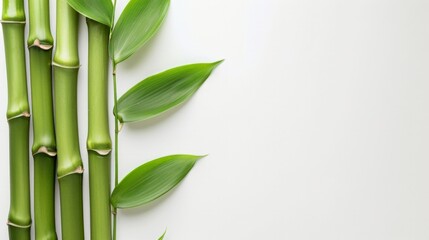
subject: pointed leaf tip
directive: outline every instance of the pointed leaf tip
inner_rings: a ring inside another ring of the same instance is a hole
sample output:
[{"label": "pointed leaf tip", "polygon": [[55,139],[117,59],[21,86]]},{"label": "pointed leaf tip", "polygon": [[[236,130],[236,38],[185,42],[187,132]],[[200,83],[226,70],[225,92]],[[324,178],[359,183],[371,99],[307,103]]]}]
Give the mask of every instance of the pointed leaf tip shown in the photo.
[{"label": "pointed leaf tip", "polygon": [[170,0],[131,0],[127,5],[119,18],[117,23],[114,28],[112,34],[109,48],[111,59],[117,64],[125,60],[132,55],[143,46],[157,33],[165,18],[170,4]]},{"label": "pointed leaf tip", "polygon": [[152,202],[153,201],[165,194],[181,182],[194,166],[197,160],[201,159],[201,156],[189,155],[171,155],[165,157],[159,158],[146,163],[138,167],[129,173],[114,189],[111,196],[111,202],[114,207],[119,208],[130,208],[135,207]]},{"label": "pointed leaf tip", "polygon": [[225,61],[225,59],[224,59],[211,63],[215,66],[214,67],[220,66],[219,65]]},{"label": "pointed leaf tip", "polygon": [[158,240],[163,240],[165,235],[167,231],[167,229],[166,229],[163,234],[164,235],[160,236]]},{"label": "pointed leaf tip", "polygon": [[207,154],[203,155],[196,156],[200,158],[197,160],[201,160],[201,159],[206,157],[210,154]]},{"label": "pointed leaf tip", "polygon": [[190,99],[211,74],[212,72],[222,61],[211,63],[203,63],[186,65],[168,70],[145,79],[137,84],[125,93],[118,101],[118,118],[123,123],[128,122],[143,121],[159,115],[181,104]]},{"label": "pointed leaf tip", "polygon": [[82,15],[88,18],[105,25],[109,27],[111,26],[112,17],[113,11],[113,5],[111,0],[67,0],[68,4],[74,9]]}]

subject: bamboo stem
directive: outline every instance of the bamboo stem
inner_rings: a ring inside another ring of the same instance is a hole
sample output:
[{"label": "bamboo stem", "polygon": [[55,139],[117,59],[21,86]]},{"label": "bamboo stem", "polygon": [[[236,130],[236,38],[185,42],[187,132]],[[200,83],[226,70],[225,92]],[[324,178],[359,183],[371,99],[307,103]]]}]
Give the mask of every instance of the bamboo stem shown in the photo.
[{"label": "bamboo stem", "polygon": [[30,203],[29,159],[29,131],[30,111],[28,103],[25,58],[25,44],[24,35],[25,21],[24,4],[22,0],[3,0],[2,21],[7,70],[8,100],[7,116],[9,124],[9,147],[10,169],[10,209],[8,218],[9,236],[9,240],[25,240],[30,239],[31,216]]},{"label": "bamboo stem", "polygon": [[55,227],[55,171],[56,149],[54,125],[53,112],[51,63],[52,59],[52,52],[53,40],[50,29],[49,8],[49,0],[30,0],[29,3],[30,28],[28,41],[28,45],[30,54],[30,69],[32,92],[33,119],[34,139],[32,151],[34,158],[34,177],[35,235],[36,239],[51,240],[57,239]]},{"label": "bamboo stem", "polygon": [[88,30],[89,34],[89,54],[88,97],[88,122],[89,127],[88,132],[87,147],[89,158],[90,205],[91,227],[91,240],[106,240],[111,239],[111,216],[110,201],[111,147],[112,149],[109,130],[108,95],[108,63],[109,58],[108,51],[109,33],[110,29],[104,25],[89,19],[87,19]]},{"label": "bamboo stem", "polygon": [[55,104],[57,128],[56,132],[58,147],[58,165],[57,172],[60,188],[62,240],[77,240],[84,239],[83,210],[82,185],[83,165],[80,154],[79,143],[77,117],[77,78],[79,66],[78,51],[78,14],[67,4],[66,0],[57,0],[57,22],[56,27],[57,31],[57,46],[54,58],[55,100]]}]

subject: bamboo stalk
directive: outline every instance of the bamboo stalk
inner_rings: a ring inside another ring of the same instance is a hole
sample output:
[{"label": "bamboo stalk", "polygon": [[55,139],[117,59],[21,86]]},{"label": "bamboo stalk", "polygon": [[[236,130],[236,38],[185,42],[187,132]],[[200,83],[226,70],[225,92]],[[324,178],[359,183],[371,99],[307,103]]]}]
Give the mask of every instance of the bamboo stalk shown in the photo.
[{"label": "bamboo stalk", "polygon": [[55,227],[55,182],[56,148],[53,113],[52,82],[52,65],[51,67],[53,39],[50,29],[49,8],[49,0],[30,0],[29,3],[30,28],[28,41],[28,45],[30,54],[30,68],[32,97],[34,140],[32,150],[34,158],[34,189],[35,235],[36,239],[57,239]]},{"label": "bamboo stalk", "polygon": [[56,40],[57,44],[54,59],[55,99],[56,120],[57,124],[58,162],[57,174],[59,179],[60,191],[61,214],[62,236],[62,240],[77,240],[84,239],[83,210],[82,187],[83,164],[81,158],[79,146],[77,115],[77,78],[79,66],[78,51],[78,14],[69,6],[65,0],[57,0],[57,18],[56,31],[57,36]]},{"label": "bamboo stalk", "polygon": [[30,203],[29,159],[29,131],[30,111],[28,102],[27,91],[25,56],[25,44],[24,35],[25,21],[24,4],[22,0],[3,0],[2,21],[7,70],[8,100],[7,117],[9,125],[9,147],[10,169],[10,209],[8,219],[9,239],[14,240],[25,240],[30,239],[31,216]]},{"label": "bamboo stalk", "polygon": [[91,225],[91,240],[106,240],[111,239],[111,220],[110,197],[111,149],[111,141],[109,131],[108,92],[108,63],[109,59],[108,50],[108,46],[110,30],[109,27],[89,19],[87,19],[88,31],[89,36],[88,41],[89,45],[88,102],[88,126],[89,124],[87,143],[87,147],[89,158],[90,207]]}]

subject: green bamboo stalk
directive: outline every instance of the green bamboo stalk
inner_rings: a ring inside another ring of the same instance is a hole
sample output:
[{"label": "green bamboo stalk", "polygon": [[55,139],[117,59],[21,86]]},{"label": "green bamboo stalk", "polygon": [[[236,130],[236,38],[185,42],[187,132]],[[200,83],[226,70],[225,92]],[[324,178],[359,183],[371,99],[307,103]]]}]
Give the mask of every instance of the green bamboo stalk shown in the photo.
[{"label": "green bamboo stalk", "polygon": [[109,61],[108,46],[110,30],[107,26],[89,19],[87,20],[89,39],[88,43],[89,49],[89,56],[88,60],[89,64],[88,81],[88,126],[89,124],[87,143],[87,147],[89,158],[90,207],[91,225],[91,240],[106,240],[111,239],[111,220],[110,197],[111,149],[111,140],[109,132],[108,91],[108,65]]},{"label": "green bamboo stalk", "polygon": [[53,111],[52,86],[52,65],[51,67],[53,39],[50,29],[49,6],[49,0],[30,0],[29,3],[30,28],[28,42],[30,57],[30,68],[32,97],[34,140],[32,150],[34,158],[34,177],[35,235],[36,239],[51,240],[57,239],[55,227],[55,182],[56,148]]},{"label": "green bamboo stalk", "polygon": [[27,91],[25,56],[25,44],[24,35],[25,21],[24,4],[22,0],[3,0],[2,21],[7,70],[8,94],[8,100],[7,117],[9,124],[9,147],[10,169],[10,209],[8,218],[9,240],[25,240],[30,239],[31,216],[30,203],[29,159],[29,131],[30,111],[28,102]]},{"label": "green bamboo stalk", "polygon": [[58,152],[58,165],[57,172],[60,188],[61,215],[62,235],[62,240],[77,240],[84,239],[83,210],[82,185],[83,165],[80,154],[78,133],[77,114],[77,78],[79,66],[78,51],[78,14],[67,4],[66,0],[57,0],[57,10],[56,39],[57,45],[54,57],[55,100]]}]

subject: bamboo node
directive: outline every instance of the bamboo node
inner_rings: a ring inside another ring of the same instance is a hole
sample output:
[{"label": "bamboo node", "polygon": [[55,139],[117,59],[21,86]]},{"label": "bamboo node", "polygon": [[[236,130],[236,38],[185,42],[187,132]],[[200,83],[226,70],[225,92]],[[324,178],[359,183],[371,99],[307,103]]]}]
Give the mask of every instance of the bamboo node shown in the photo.
[{"label": "bamboo node", "polygon": [[18,115],[11,117],[7,119],[9,121],[17,118],[24,117],[28,118],[32,115],[28,112],[26,111]]},{"label": "bamboo node", "polygon": [[56,62],[55,61],[51,63],[53,64],[51,65],[58,67],[68,69],[79,69],[81,65],[71,66],[64,65]]},{"label": "bamboo node", "polygon": [[95,149],[88,149],[95,152],[99,154],[100,155],[105,156],[109,154],[111,154],[109,153],[113,150],[109,149],[99,149],[101,150]]},{"label": "bamboo node", "polygon": [[83,166],[78,166],[75,170],[69,173],[67,173],[61,176],[56,177],[59,179],[60,179],[69,175],[74,174],[83,174],[84,170]]},{"label": "bamboo node", "polygon": [[8,220],[7,225],[12,226],[17,228],[21,228],[25,229],[26,228],[30,228],[31,226],[31,224],[27,225],[21,225],[13,223],[9,221]]},{"label": "bamboo node", "polygon": [[45,146],[41,146],[43,147],[40,147],[36,153],[32,155],[40,154],[38,153],[43,153],[49,156],[53,157],[57,155],[57,152],[53,151],[49,151],[49,149]]},{"label": "bamboo node", "polygon": [[22,21],[10,20],[0,20],[0,23],[5,24],[26,24],[26,21]]},{"label": "bamboo node", "polygon": [[53,45],[51,44],[42,44],[40,40],[39,39],[35,39],[33,43],[33,44],[30,45],[29,48],[33,47],[37,47],[43,50],[48,50],[52,49]]}]

